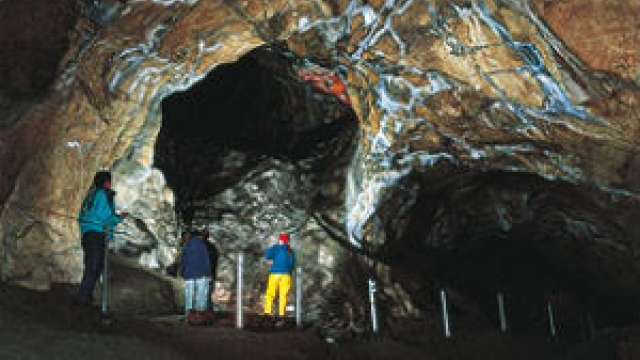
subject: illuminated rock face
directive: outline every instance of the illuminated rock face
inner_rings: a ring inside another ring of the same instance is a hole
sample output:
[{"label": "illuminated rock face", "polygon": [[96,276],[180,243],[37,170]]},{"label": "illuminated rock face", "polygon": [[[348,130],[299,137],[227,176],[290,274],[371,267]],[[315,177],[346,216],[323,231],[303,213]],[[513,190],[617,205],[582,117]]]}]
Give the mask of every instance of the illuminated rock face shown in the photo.
[{"label": "illuminated rock face", "polygon": [[577,1],[565,1],[559,2],[540,0],[531,2],[534,8],[550,29],[559,36],[572,52],[576,55],[591,69],[613,73],[621,78],[638,82],[639,70],[639,58],[640,54],[637,50],[637,40],[632,34],[637,30],[638,22],[637,14],[640,9],[640,4],[636,1],[618,1],[614,2],[600,1],[589,1],[586,7],[585,2]]},{"label": "illuminated rock face", "polygon": [[[159,103],[168,95],[189,88],[218,65],[235,61],[257,46],[280,41],[297,55],[341,75],[347,86],[348,100],[358,117],[360,130],[343,191],[334,192],[346,206],[335,214],[347,240],[341,247],[332,245],[329,284],[355,299],[340,309],[354,318],[363,301],[345,289],[349,283],[374,274],[380,279],[385,304],[394,316],[418,314],[420,309],[416,284],[433,277],[465,287],[471,280],[464,273],[466,260],[489,244],[499,250],[509,246],[491,241],[520,239],[546,245],[540,255],[557,266],[562,279],[577,286],[566,291],[606,294],[610,287],[627,299],[640,274],[637,264],[640,231],[631,219],[637,218],[640,192],[638,57],[636,40],[638,1],[617,1],[615,6],[600,0],[555,2],[518,0],[430,1],[175,1],[103,1],[98,8],[86,8],[79,18],[46,99],[36,104],[4,100],[16,120],[0,129],[0,223],[2,276],[32,286],[46,286],[52,281],[77,280],[80,267],[77,228],[72,220],[95,170],[114,167],[122,205],[142,209],[138,219],[162,219],[141,226],[127,225],[137,245],[121,237],[119,246],[135,248],[144,266],[165,267],[176,254],[174,197],[154,165],[154,147],[162,121]],[[346,250],[368,253],[385,264],[369,269]],[[488,269],[485,280],[510,270],[509,266]],[[629,16],[628,22],[600,21],[602,17]],[[578,244],[589,256],[566,250]],[[511,286],[512,279],[502,279],[498,286]],[[352,276],[351,280],[337,276],[338,272]]]},{"label": "illuminated rock face", "polygon": [[227,307],[235,305],[237,255],[241,250],[244,255],[244,294],[248,308],[257,312],[262,312],[261,297],[266,276],[266,267],[260,260],[264,249],[277,241],[277,235],[282,232],[289,233],[298,264],[303,270],[303,286],[308,300],[306,310],[310,318],[320,316],[323,294],[315,291],[320,284],[334,284],[334,263],[348,252],[326,235],[316,219],[319,213],[338,219],[343,218],[344,179],[352,152],[357,122],[351,109],[331,92],[317,90],[299,78],[295,66],[303,60],[277,46],[264,46],[253,50],[234,63],[220,66],[187,91],[172,95],[162,103],[163,125],[156,142],[155,165],[161,169],[176,195],[176,209],[183,221],[199,228],[206,227],[217,250],[215,302]]}]

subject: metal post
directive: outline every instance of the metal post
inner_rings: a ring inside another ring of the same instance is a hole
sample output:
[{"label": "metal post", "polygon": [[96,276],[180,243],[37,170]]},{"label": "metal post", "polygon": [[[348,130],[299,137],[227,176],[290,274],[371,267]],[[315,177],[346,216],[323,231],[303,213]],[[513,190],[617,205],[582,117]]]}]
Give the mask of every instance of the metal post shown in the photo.
[{"label": "metal post", "polygon": [[242,301],[243,291],[242,287],[243,279],[243,253],[241,250],[238,254],[237,263],[237,280],[236,278],[237,284],[237,308],[236,325],[238,329],[242,329],[243,325],[243,308]]},{"label": "metal post", "polygon": [[504,300],[504,296],[501,292],[497,292],[497,301],[499,317],[500,330],[504,333],[507,331],[507,327],[506,314]]},{"label": "metal post", "polygon": [[444,328],[445,336],[448,340],[451,336],[451,333],[449,319],[448,309],[447,304],[446,291],[443,289],[441,289],[440,292],[441,305],[443,316]]},{"label": "metal post", "polygon": [[296,324],[298,328],[302,328],[302,268],[297,266],[296,271],[296,304],[295,308]]},{"label": "metal post", "polygon": [[557,331],[555,321],[553,310],[551,303],[552,302],[548,302],[547,307],[547,312],[549,321],[549,325],[551,336],[554,337],[557,335]]},{"label": "metal post", "polygon": [[105,239],[104,260],[102,279],[102,300],[101,307],[103,315],[107,315],[108,309],[108,239]]},{"label": "metal post", "polygon": [[371,322],[372,329],[373,333],[378,333],[378,321],[377,317],[376,298],[375,294],[377,290],[376,287],[376,281],[370,278],[368,280],[368,287],[370,304]]}]

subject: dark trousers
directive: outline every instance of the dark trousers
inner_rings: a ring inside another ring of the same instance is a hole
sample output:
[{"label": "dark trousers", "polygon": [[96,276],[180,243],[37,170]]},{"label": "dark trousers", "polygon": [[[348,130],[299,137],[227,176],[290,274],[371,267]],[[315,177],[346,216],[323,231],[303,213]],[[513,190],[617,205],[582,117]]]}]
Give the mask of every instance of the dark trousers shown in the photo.
[{"label": "dark trousers", "polygon": [[84,254],[84,269],[81,283],[76,297],[78,302],[82,304],[89,304],[92,300],[94,289],[97,282],[103,270],[105,258],[105,246],[106,236],[104,233],[94,232],[88,232],[82,235],[82,246]]}]

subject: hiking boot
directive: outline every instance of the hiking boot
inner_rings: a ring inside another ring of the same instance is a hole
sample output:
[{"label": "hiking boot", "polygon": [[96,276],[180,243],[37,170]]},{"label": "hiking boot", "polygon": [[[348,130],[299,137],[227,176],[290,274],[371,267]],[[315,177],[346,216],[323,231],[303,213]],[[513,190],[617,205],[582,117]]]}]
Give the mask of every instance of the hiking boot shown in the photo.
[{"label": "hiking boot", "polygon": [[202,312],[201,315],[203,318],[204,322],[208,324],[212,324],[215,322],[216,318],[216,314],[212,311],[204,311],[206,312]]},{"label": "hiking boot", "polygon": [[71,301],[71,304],[75,306],[82,307],[90,307],[91,305],[91,301],[86,301],[78,299],[80,298],[74,297],[73,297]]},{"label": "hiking boot", "polygon": [[92,301],[86,302],[76,298],[71,299],[71,306],[79,311],[91,311],[91,312],[100,310],[101,306],[100,304],[94,304]]},{"label": "hiking boot", "polygon": [[275,323],[275,327],[278,328],[283,328],[286,324],[286,323],[284,319],[280,319]]},{"label": "hiking boot", "polygon": [[204,313],[198,311],[194,309],[190,309],[188,314],[187,317],[187,321],[189,325],[203,325],[206,321],[206,317],[205,319]]}]

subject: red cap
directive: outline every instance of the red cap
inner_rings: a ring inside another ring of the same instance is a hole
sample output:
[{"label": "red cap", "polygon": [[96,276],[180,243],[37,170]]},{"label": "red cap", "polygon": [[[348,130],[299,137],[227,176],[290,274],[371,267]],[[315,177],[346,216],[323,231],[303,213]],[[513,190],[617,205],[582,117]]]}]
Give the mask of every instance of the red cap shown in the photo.
[{"label": "red cap", "polygon": [[281,233],[279,236],[279,240],[280,240],[288,244],[289,240],[289,235],[286,233]]}]

